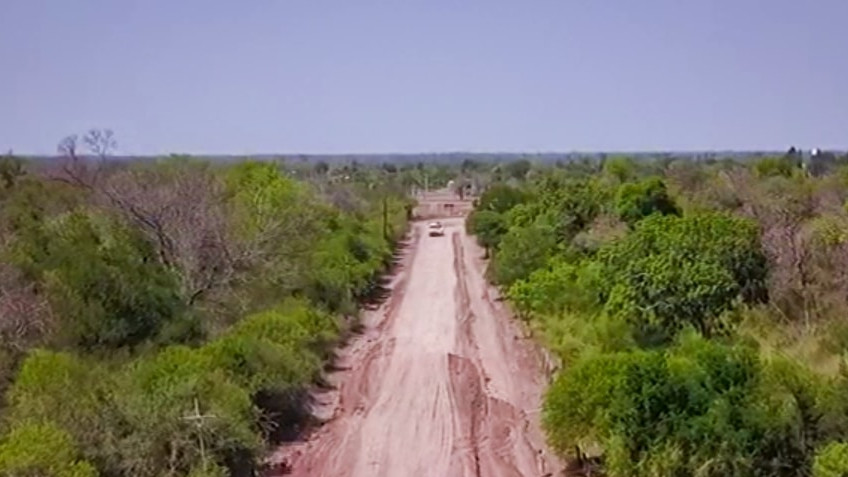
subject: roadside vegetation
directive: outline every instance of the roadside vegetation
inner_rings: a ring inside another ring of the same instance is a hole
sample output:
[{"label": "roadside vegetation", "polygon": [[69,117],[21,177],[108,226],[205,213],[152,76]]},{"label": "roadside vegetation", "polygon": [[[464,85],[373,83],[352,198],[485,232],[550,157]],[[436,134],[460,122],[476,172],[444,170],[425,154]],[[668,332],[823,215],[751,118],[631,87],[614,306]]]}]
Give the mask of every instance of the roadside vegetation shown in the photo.
[{"label": "roadside vegetation", "polygon": [[809,161],[793,150],[784,155],[741,162],[674,160],[636,161],[621,157],[548,166],[535,164],[520,177],[502,178],[484,191],[467,225],[491,256],[490,278],[500,286],[519,314],[562,363],[543,403],[543,424],[552,448],[573,461],[596,463],[608,476],[848,476],[848,329],[845,318],[848,314],[848,158],[816,157]]},{"label": "roadside vegetation", "polygon": [[79,139],[71,138],[61,143],[62,160],[35,164],[10,156],[0,158],[0,435],[0,476],[108,477],[253,475],[272,444],[292,437],[307,421],[307,389],[321,380],[322,369],[332,358],[332,350],[356,325],[357,307],[377,294],[381,275],[391,264],[396,243],[402,238],[411,206],[407,191],[420,181],[421,169],[371,166],[239,161],[212,163],[189,157],[174,156],[155,161],[108,161],[115,144],[110,133],[96,130]]}]

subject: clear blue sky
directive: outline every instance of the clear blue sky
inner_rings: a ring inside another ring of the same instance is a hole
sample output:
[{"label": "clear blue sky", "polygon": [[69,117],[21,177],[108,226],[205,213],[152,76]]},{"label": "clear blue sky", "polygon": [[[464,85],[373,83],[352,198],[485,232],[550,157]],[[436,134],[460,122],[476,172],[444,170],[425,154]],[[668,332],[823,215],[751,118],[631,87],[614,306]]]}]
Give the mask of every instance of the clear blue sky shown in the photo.
[{"label": "clear blue sky", "polygon": [[287,152],[323,153],[358,152],[645,150],[785,148],[789,146],[843,148],[848,144],[848,1],[844,0],[420,0],[135,0],[0,0],[0,148],[25,153],[51,153],[62,136],[94,127],[113,128],[123,153],[207,152],[226,153]]}]

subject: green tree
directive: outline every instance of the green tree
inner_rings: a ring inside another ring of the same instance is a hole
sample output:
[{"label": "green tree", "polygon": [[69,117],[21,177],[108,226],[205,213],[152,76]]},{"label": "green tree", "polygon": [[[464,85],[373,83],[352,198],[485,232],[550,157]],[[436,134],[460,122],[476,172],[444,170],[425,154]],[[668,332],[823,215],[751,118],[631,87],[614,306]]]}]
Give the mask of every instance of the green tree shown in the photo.
[{"label": "green tree", "polygon": [[462,173],[466,173],[479,170],[482,164],[478,161],[471,159],[464,159],[461,164],[460,170]]},{"label": "green tree", "polygon": [[315,174],[322,177],[327,175],[330,169],[329,164],[323,161],[319,161],[314,165],[313,170]]},{"label": "green tree", "polygon": [[233,287],[236,296],[231,301],[250,305],[236,311],[241,313],[255,311],[276,302],[278,298],[305,288],[309,273],[310,257],[314,244],[320,237],[321,221],[328,209],[301,183],[282,174],[277,167],[269,163],[245,162],[226,170],[226,180],[228,219],[228,256],[236,255],[231,263],[231,272],[220,274],[218,285]]},{"label": "green tree", "polygon": [[469,232],[475,235],[479,244],[485,248],[486,256],[489,256],[490,251],[497,248],[503,236],[507,231],[506,221],[503,214],[490,210],[480,210],[472,213],[467,220],[467,225]]},{"label": "green tree", "polygon": [[516,179],[521,180],[525,179],[528,173],[531,169],[532,165],[529,160],[525,159],[521,159],[507,163],[504,167],[505,171],[509,177]]},{"label": "green tree", "polygon": [[495,183],[484,191],[478,200],[476,210],[486,210],[501,213],[506,212],[526,200],[526,195],[519,189],[503,183]]},{"label": "green tree", "polygon": [[729,271],[740,288],[742,296],[746,301],[754,302],[765,298],[765,279],[768,271],[767,263],[760,241],[760,234],[756,222],[722,213],[698,213],[683,217],[669,216],[652,216],[640,222],[633,232],[621,240],[612,242],[598,252],[598,259],[608,267],[610,285],[615,283],[618,272],[628,270],[638,273],[638,268],[633,265],[638,261],[648,256],[670,254],[677,256],[674,260],[712,262]]},{"label": "green tree", "polygon": [[[591,224],[604,208],[606,203],[610,198],[610,189],[595,179],[589,178],[574,178],[569,175],[556,173],[544,176],[535,184],[533,196],[535,200],[529,203],[528,209],[533,211],[532,219],[546,213],[553,215],[557,233],[558,241],[567,241]],[[512,224],[531,223],[526,219],[522,221],[513,221]]]},{"label": "green tree", "polygon": [[390,262],[392,253],[391,241],[397,237],[395,230],[403,230],[402,225],[406,214],[402,204],[390,199],[386,203],[386,217],[388,221],[389,237],[384,235],[383,217],[376,219],[377,215],[384,214],[374,212],[366,219],[344,214],[334,214],[328,218],[325,232],[321,238],[312,244],[310,268],[306,275],[309,280],[306,290],[307,295],[315,302],[324,306],[333,311],[354,314],[356,305],[356,301],[370,297],[378,288],[379,274]]},{"label": "green tree", "polygon": [[[14,187],[0,192],[0,236],[7,235],[11,238],[15,235],[21,234],[25,235],[34,233],[41,227],[45,221],[52,216],[73,211],[85,200],[86,196],[78,190],[59,182],[52,182],[30,175],[24,175],[16,180]],[[29,235],[28,239],[35,238]]]},{"label": "green tree", "polygon": [[493,263],[495,281],[501,285],[508,286],[516,281],[527,277],[534,271],[544,266],[555,250],[556,243],[555,229],[543,220],[539,220],[531,226],[512,228],[504,235],[500,243]]},{"label": "green tree", "polygon": [[617,282],[611,290],[605,308],[607,312],[628,318],[633,322],[637,335],[646,343],[668,339],[685,326],[690,325],[704,334],[715,334],[723,330],[722,313],[730,310],[741,291],[730,271],[713,262],[687,260],[683,256],[671,253],[664,253],[648,256],[630,263],[626,271],[617,277]]},{"label": "green tree", "polygon": [[19,179],[26,174],[24,166],[24,161],[16,157],[10,153],[1,157],[0,158],[0,192],[10,189],[15,186]]},{"label": "green tree", "polygon": [[13,260],[31,276],[43,283],[53,308],[62,312],[58,339],[62,342],[90,349],[136,345],[156,336],[165,324],[179,316],[181,305],[174,276],[156,261],[153,249],[132,230],[104,216],[75,212],[37,224],[18,236],[12,246]]},{"label": "green tree", "polygon": [[636,183],[627,183],[622,185],[618,192],[616,200],[616,209],[620,219],[632,226],[637,222],[652,214],[673,215],[679,215],[679,209],[669,196],[664,181],[656,176]]},{"label": "green tree", "polygon": [[627,182],[636,178],[637,174],[637,165],[632,158],[624,156],[614,156],[604,160],[602,164],[602,175],[613,178],[620,183]]},{"label": "green tree", "polygon": [[727,331],[721,314],[733,308],[738,299],[754,303],[762,298],[767,269],[756,226],[747,220],[720,214],[695,214],[686,217],[666,216],[652,216],[642,221],[631,234],[600,249],[597,257],[605,268],[605,288],[602,292],[606,312],[625,317],[633,323],[635,331],[645,343],[667,340],[685,326],[693,326],[707,335]]},{"label": "green tree", "polygon": [[[292,367],[299,370],[309,377],[316,377],[320,360],[329,358],[329,349],[337,340],[341,331],[341,325],[336,317],[316,308],[301,300],[290,299],[276,307],[247,317],[232,328],[231,334],[235,336],[251,337],[267,341],[301,354],[301,361]],[[312,369],[312,375],[304,371]]]}]

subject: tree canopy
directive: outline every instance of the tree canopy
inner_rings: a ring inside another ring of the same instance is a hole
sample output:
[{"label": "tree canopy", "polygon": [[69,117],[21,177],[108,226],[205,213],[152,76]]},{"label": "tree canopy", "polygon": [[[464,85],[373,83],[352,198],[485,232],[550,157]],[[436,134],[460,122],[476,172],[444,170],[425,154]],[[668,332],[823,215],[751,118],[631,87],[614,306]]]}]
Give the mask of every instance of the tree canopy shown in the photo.
[{"label": "tree canopy", "polygon": [[114,139],[110,133],[99,132],[63,141],[60,162],[36,168],[14,157],[0,158],[0,392],[4,393],[0,434],[0,475],[12,477],[176,476],[213,477],[258,472],[270,443],[298,432],[308,420],[306,389],[316,384],[338,341],[356,325],[358,304],[378,287],[380,275],[391,263],[395,244],[404,236],[411,203],[397,167],[356,166],[354,170],[325,165],[304,176],[278,162],[240,161],[219,164],[188,156],[172,156],[153,161],[111,161]]},{"label": "tree canopy", "polygon": [[848,288],[841,267],[848,267],[846,198],[848,190],[839,168],[804,169],[797,154],[742,163],[730,159],[700,162],[663,158],[642,162],[624,157],[607,158],[598,167],[562,165],[509,184],[524,197],[492,212],[492,205],[479,203],[468,228],[493,251],[489,274],[533,332],[553,353],[561,367],[544,397],[543,422],[550,445],[574,465],[599,464],[608,476],[847,476],[845,437],[848,427],[845,315],[848,310]]}]

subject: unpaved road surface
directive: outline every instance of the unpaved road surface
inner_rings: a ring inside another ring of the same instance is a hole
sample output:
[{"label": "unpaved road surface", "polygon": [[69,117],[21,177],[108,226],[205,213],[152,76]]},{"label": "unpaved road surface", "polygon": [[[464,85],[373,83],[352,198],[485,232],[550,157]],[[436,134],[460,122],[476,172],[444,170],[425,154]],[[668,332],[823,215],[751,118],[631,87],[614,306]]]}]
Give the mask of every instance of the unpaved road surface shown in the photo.
[{"label": "unpaved road surface", "polygon": [[484,281],[482,251],[464,231],[463,218],[444,218],[445,236],[428,237],[425,222],[415,223],[400,269],[391,284],[391,297],[378,309],[365,314],[365,332],[339,353],[338,371],[329,377],[337,389],[317,395],[318,403],[313,412],[327,421],[302,441],[283,447],[275,458],[288,461],[293,476],[405,477],[410,476],[452,477],[457,476],[507,477],[552,475],[560,469],[545,447],[537,424],[541,391],[545,384],[540,355],[500,303],[493,299],[494,290]]}]

